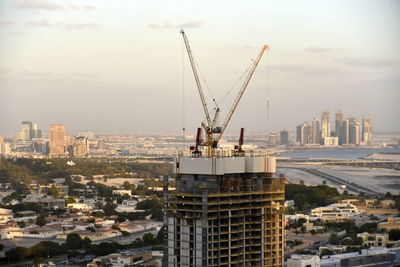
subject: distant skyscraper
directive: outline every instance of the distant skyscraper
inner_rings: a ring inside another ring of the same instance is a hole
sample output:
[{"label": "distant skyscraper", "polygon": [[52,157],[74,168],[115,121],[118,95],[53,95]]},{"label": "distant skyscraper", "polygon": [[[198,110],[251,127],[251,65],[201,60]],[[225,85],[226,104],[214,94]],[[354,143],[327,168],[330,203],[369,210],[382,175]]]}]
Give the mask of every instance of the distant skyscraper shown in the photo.
[{"label": "distant skyscraper", "polygon": [[323,110],[321,116],[321,136],[322,140],[326,137],[330,137],[330,122],[329,111],[327,110]]},{"label": "distant skyscraper", "polygon": [[38,127],[36,123],[33,123],[31,128],[30,139],[37,138],[41,138],[41,131],[42,130],[38,129]]},{"label": "distant skyscraper", "polygon": [[289,142],[288,131],[284,130],[280,132],[280,144],[283,145],[289,144]]},{"label": "distant skyscraper", "polygon": [[370,117],[363,117],[362,126],[362,141],[367,144],[372,144],[372,122]]},{"label": "distant skyscraper", "polygon": [[340,144],[346,145],[344,144],[349,144],[350,126],[350,121],[347,119],[343,119],[341,129]]},{"label": "distant skyscraper", "polygon": [[361,136],[361,127],[359,122],[354,118],[349,119],[350,123],[348,124],[350,125],[349,130],[349,143],[351,144],[358,145],[360,144]]},{"label": "distant skyscraper", "polygon": [[52,124],[50,127],[50,155],[53,156],[60,156],[65,154],[65,128],[63,124]]},{"label": "distant skyscraper", "polygon": [[278,136],[277,132],[270,132],[268,135],[268,144],[271,145],[277,145],[278,143]]},{"label": "distant skyscraper", "polygon": [[311,133],[312,143],[315,144],[320,144],[321,142],[321,138],[320,123],[319,119],[315,118],[314,119],[312,122]]},{"label": "distant skyscraper", "polygon": [[335,117],[335,137],[336,135],[339,139],[339,144],[340,142],[341,128],[343,120],[343,114],[340,110],[336,112]]},{"label": "distant skyscraper", "polygon": [[21,125],[20,140],[28,141],[31,140],[32,124],[32,122],[28,121],[23,121]]},{"label": "distant skyscraper", "polygon": [[88,143],[88,138],[84,136],[77,136],[73,145],[73,156],[76,157],[84,157],[88,155],[89,146]]},{"label": "distant skyscraper", "polygon": [[310,125],[306,122],[305,122],[302,124],[297,126],[297,142],[298,142],[302,145],[311,143],[311,129]]}]

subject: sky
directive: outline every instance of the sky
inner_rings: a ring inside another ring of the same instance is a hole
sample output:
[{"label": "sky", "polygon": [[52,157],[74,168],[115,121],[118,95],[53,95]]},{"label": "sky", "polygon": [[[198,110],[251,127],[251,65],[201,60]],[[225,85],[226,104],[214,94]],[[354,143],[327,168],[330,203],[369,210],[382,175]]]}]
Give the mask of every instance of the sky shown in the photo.
[{"label": "sky", "polygon": [[265,43],[270,47],[261,60],[226,131],[237,133],[240,127],[245,127],[247,132],[294,131],[297,124],[321,116],[321,110],[330,110],[332,126],[336,110],[342,110],[345,117],[371,116],[374,132],[400,132],[400,1],[393,0],[279,1],[196,1],[72,0],[0,0],[0,134],[18,132],[22,121],[29,120],[37,123],[44,132],[48,132],[50,123],[64,123],[68,133],[81,131],[139,133],[180,133],[184,126],[192,135],[205,117],[179,29],[185,29],[195,58],[200,68],[204,92],[210,108],[214,97],[221,108],[223,120],[243,82],[242,76]]}]

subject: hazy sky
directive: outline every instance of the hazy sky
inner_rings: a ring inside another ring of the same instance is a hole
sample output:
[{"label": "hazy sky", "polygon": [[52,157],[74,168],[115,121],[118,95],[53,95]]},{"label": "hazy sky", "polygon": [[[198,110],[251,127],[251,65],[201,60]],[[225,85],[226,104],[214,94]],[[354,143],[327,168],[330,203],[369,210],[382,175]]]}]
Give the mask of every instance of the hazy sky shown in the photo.
[{"label": "hazy sky", "polygon": [[[185,125],[189,133],[193,133],[204,117],[179,28],[185,29],[197,61],[213,95],[219,101],[235,83],[265,43],[272,47],[264,56],[228,128],[228,132],[238,132],[241,126],[250,132],[288,129],[293,132],[297,124],[319,116],[323,109],[330,109],[332,122],[336,109],[341,109],[347,117],[371,116],[375,131],[400,131],[400,1],[375,0],[297,1],[168,1],[100,0],[0,0],[0,133],[17,132],[23,119],[34,121],[47,133],[50,123],[64,123],[69,133],[86,130],[106,132],[180,132],[183,124],[183,91],[185,96]],[[238,90],[238,85],[220,105],[225,115]],[[268,119],[266,105],[270,98]],[[205,88],[206,97],[210,100],[210,95]]]}]

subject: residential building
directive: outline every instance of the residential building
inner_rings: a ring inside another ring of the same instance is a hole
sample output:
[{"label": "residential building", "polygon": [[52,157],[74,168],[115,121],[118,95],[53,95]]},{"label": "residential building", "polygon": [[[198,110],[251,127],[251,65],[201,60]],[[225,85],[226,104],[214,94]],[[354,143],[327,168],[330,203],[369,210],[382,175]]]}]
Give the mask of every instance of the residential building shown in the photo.
[{"label": "residential building", "polygon": [[65,208],[65,199],[58,199],[46,197],[42,197],[44,198],[36,198],[24,199],[23,202],[30,203],[37,203],[41,205],[43,207],[41,208],[50,209],[61,209]]},{"label": "residential building", "polygon": [[350,121],[348,119],[344,119],[342,122],[341,131],[341,135],[340,137],[341,139],[339,143],[341,145],[346,145],[350,143],[349,141],[350,135]]},{"label": "residential building", "polygon": [[363,232],[365,233],[361,233],[357,234],[357,237],[362,239],[363,243],[364,246],[371,247],[386,247],[387,243],[388,245],[389,237],[387,233],[373,233]]},{"label": "residential building", "polygon": [[272,177],[276,170],[275,157],[218,157],[210,158],[196,157],[190,158],[182,157],[176,159],[174,163],[174,169],[176,176],[176,191],[169,192],[167,188],[168,178],[164,178],[164,204],[165,244],[163,266],[173,266],[177,267],[186,266],[240,266],[260,266],[279,267],[283,265],[284,249],[284,177]]},{"label": "residential building", "polygon": [[278,143],[278,136],[277,132],[270,132],[268,135],[268,145],[277,145]]},{"label": "residential building", "polygon": [[337,147],[339,143],[338,142],[338,137],[325,137],[323,140],[323,142],[324,146],[329,147]]},{"label": "residential building", "polygon": [[356,206],[351,204],[343,203],[335,203],[325,207],[321,207],[315,208],[311,210],[311,216],[314,216],[324,221],[338,221],[350,219],[351,217],[360,213]]},{"label": "residential building", "polygon": [[289,144],[289,136],[288,131],[284,130],[280,132],[280,143],[281,145],[285,145]]},{"label": "residential building", "polygon": [[320,261],[320,257],[315,255],[301,255],[293,254],[295,255],[291,255],[291,258],[287,260],[287,267],[319,267],[321,266]]},{"label": "residential building", "polygon": [[88,155],[89,151],[89,147],[88,138],[84,136],[77,136],[76,138],[75,136],[75,141],[73,145],[73,153],[72,153],[74,157],[84,157]]},{"label": "residential building", "polygon": [[50,127],[50,155],[53,156],[61,156],[65,155],[65,128],[63,124],[52,124]]},{"label": "residential building", "polygon": [[361,128],[360,124],[357,120],[356,118],[350,118],[349,121],[349,143],[352,144],[356,145],[360,145],[361,137]]},{"label": "residential building", "polygon": [[384,222],[378,223],[378,229],[380,230],[384,230],[388,231],[393,230],[399,230],[400,228],[400,217],[388,217],[387,222]]},{"label": "residential building", "polygon": [[302,145],[303,145],[311,143],[311,129],[310,125],[306,122],[305,122],[302,124],[297,126],[297,136],[296,140]]},{"label": "residential building", "polygon": [[320,122],[318,118],[314,118],[312,122],[312,127],[311,133],[312,143],[315,144],[321,144],[321,135]]},{"label": "residential building", "polygon": [[335,115],[335,136],[339,138],[339,141],[341,138],[341,130],[343,119],[343,112],[339,110],[338,110]]},{"label": "residential building", "polygon": [[321,136],[322,140],[326,137],[330,137],[330,122],[329,111],[327,110],[323,110],[321,116]]},{"label": "residential building", "polygon": [[373,139],[372,134],[372,121],[370,117],[363,117],[362,126],[362,140],[364,143],[369,145],[372,144]]}]

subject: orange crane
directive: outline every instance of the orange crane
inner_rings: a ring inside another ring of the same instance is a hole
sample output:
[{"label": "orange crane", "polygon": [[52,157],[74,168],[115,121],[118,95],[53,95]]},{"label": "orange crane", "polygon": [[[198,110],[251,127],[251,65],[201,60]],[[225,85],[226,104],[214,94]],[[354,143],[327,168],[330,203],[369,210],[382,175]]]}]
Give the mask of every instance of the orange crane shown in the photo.
[{"label": "orange crane", "polygon": [[[210,113],[207,106],[204,95],[200,80],[198,75],[196,65],[194,59],[187,36],[183,30],[179,32],[182,34],[188,55],[200,97],[203,107],[206,118],[206,125],[203,121],[202,126],[205,132],[206,140],[203,142],[201,138],[201,132],[199,129],[197,132],[196,145],[193,149],[194,150],[193,155],[201,155],[201,151],[198,149],[200,145],[201,146],[205,147],[207,157],[214,157],[216,153],[215,152],[218,146],[218,142],[219,142],[237,107],[252,77],[259,62],[265,51],[270,48],[266,45],[264,45],[256,58],[252,63],[250,68],[244,81],[235,100],[222,125],[217,127],[218,116],[219,117],[220,110],[218,106],[215,107],[214,112],[213,119],[211,119]],[[241,141],[243,144],[243,129],[241,132]]]}]

